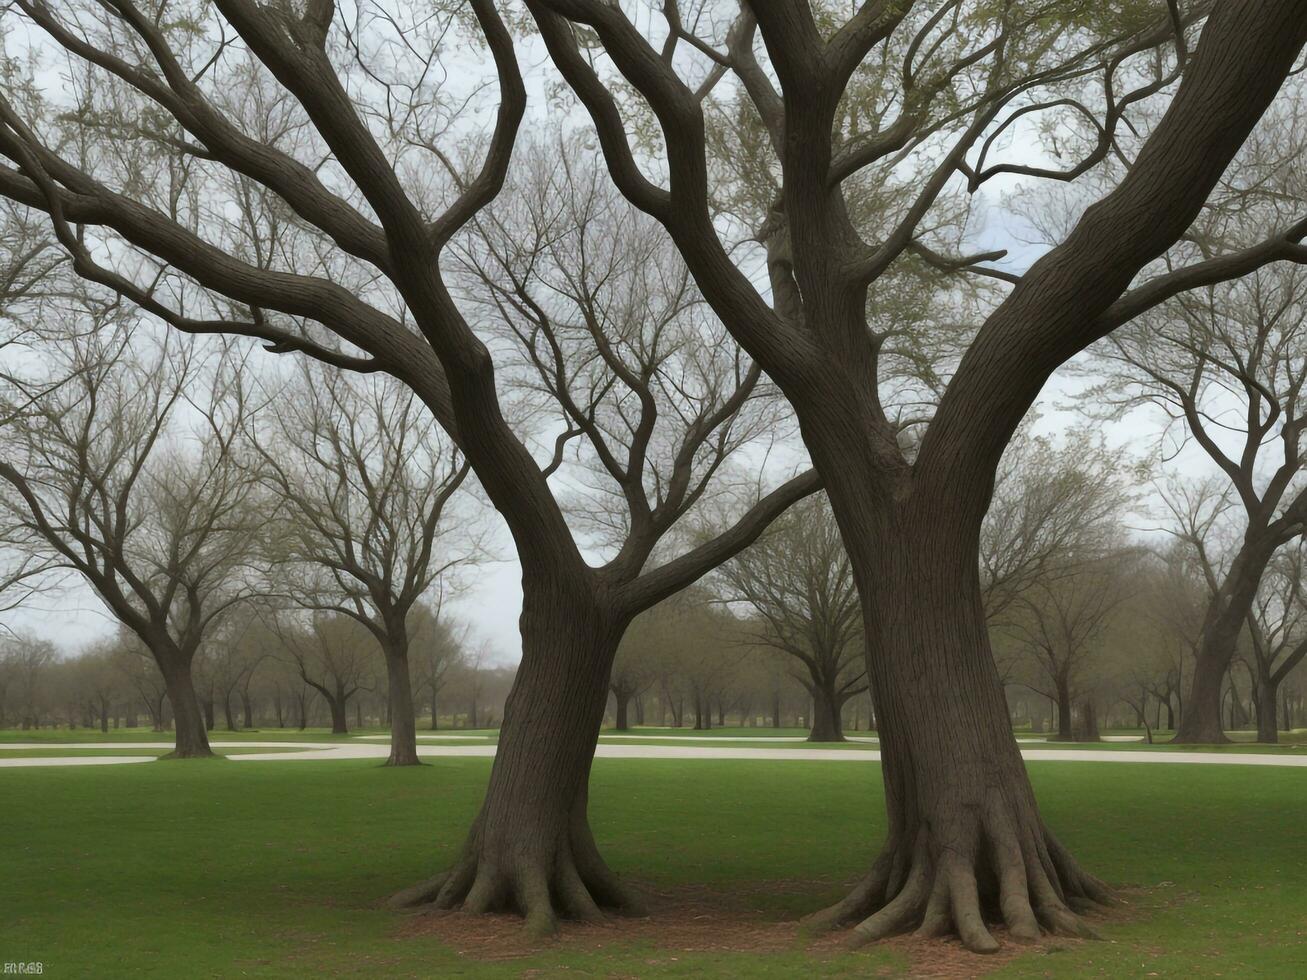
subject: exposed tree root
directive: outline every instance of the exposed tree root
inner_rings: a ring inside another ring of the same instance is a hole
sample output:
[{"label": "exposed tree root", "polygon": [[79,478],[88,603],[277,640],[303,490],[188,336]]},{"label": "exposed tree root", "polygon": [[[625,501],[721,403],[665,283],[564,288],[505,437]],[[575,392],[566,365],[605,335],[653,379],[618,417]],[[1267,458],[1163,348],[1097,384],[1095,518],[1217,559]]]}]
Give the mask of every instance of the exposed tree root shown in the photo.
[{"label": "exposed tree root", "polygon": [[568,829],[560,845],[543,854],[533,846],[489,848],[474,829],[467,854],[453,869],[395,894],[387,903],[394,908],[430,907],[434,909],[478,913],[512,911],[524,917],[527,934],[541,938],[556,933],[559,918],[588,922],[603,922],[606,911],[624,915],[645,915],[642,901],[605,865],[587,825],[582,821]]},{"label": "exposed tree root", "polygon": [[1014,940],[1031,943],[1045,934],[1098,938],[1081,914],[1112,903],[1107,887],[1081,869],[1064,847],[1035,820],[1016,820],[996,792],[981,814],[963,810],[937,828],[920,823],[912,835],[889,840],[866,877],[841,902],[804,920],[805,930],[815,933],[853,925],[852,945],[861,945],[912,931],[924,939],[956,934],[968,950],[977,953],[994,953],[1000,948],[986,923],[1003,922]]}]

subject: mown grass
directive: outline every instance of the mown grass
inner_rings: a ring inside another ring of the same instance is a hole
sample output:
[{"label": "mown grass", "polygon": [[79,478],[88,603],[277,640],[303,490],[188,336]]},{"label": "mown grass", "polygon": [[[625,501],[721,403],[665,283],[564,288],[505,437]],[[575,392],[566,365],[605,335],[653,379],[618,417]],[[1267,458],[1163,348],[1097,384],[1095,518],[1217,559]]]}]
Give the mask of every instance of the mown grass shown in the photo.
[{"label": "mown grass", "polygon": [[[656,939],[625,940],[619,928],[603,943],[556,942],[512,960],[497,959],[493,948],[462,944],[462,951],[377,904],[384,896],[450,862],[479,801],[490,763],[487,759],[439,759],[420,769],[387,770],[370,761],[239,764],[169,761],[122,767],[0,770],[0,961],[44,962],[46,977],[523,976],[862,976],[909,971],[912,951],[898,946],[851,952],[791,948],[769,952],[667,949]],[[1130,905],[1102,925],[1103,943],[1059,943],[1004,963],[976,959],[976,973],[996,968],[1001,976],[1299,976],[1307,959],[1307,823],[1301,819],[1307,772],[1278,768],[1136,765],[1124,763],[1030,764],[1047,820],[1089,867],[1122,889]],[[673,897],[691,887],[764,922],[783,922],[830,901],[865,867],[883,830],[881,795],[874,767],[818,763],[601,759],[595,762],[591,810],[597,835],[615,868],[652,891]]]}]

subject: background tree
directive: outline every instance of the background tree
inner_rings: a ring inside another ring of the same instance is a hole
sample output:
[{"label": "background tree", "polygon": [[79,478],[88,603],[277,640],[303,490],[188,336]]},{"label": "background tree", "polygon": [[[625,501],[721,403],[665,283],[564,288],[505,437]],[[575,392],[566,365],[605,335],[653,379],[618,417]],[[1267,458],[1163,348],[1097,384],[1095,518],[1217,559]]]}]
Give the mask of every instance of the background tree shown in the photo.
[{"label": "background tree", "polygon": [[373,637],[357,619],[337,613],[324,612],[314,614],[306,625],[276,626],[277,632],[283,643],[284,654],[305,684],[319,694],[329,710],[332,734],[348,734],[348,704],[361,690],[373,686],[372,661]]},{"label": "background tree", "polygon": [[[1302,434],[1307,426],[1307,274],[1293,265],[1259,269],[1244,279],[1185,294],[1112,336],[1102,349],[1115,369],[1103,390],[1127,391],[1129,396],[1105,399],[1126,408],[1145,402],[1161,408],[1171,423],[1166,430],[1168,438],[1179,426],[1215,464],[1232,493],[1219,498],[1239,510],[1241,533],[1225,567],[1218,572],[1207,553],[1198,551],[1212,588],[1177,742],[1225,742],[1220,716],[1221,684],[1257,596],[1259,583],[1277,550],[1302,535],[1307,516],[1307,443]],[[1307,201],[1301,166],[1290,166],[1285,172],[1302,187],[1278,190],[1300,203]],[[1244,220],[1263,228],[1264,209],[1252,208]],[[1199,527],[1191,520],[1187,539],[1197,548]],[[1224,515],[1189,514],[1198,521]],[[1281,126],[1276,133],[1296,132],[1297,127]]]},{"label": "background tree", "polygon": [[[12,416],[0,432],[5,452],[0,462],[1,507],[12,538],[33,554],[44,555],[82,576],[116,617],[146,644],[165,678],[176,727],[176,757],[209,756],[204,723],[191,681],[191,664],[208,632],[234,604],[245,598],[254,537],[263,523],[255,484],[236,447],[237,434],[254,407],[244,399],[239,362],[223,355],[205,360],[192,343],[173,337],[157,348],[130,322],[97,324],[98,332],[72,333],[42,347],[46,369],[66,382],[49,388],[45,379],[11,379],[1,395]],[[188,432],[175,421],[183,404],[198,419]]]},{"label": "background tree", "polygon": [[438,729],[439,697],[447,682],[451,669],[456,669],[465,655],[466,629],[460,629],[443,614],[443,604],[424,603],[416,605],[410,617],[410,659],[413,666],[414,690],[427,698],[430,712],[430,730]]},{"label": "background tree", "polygon": [[1258,594],[1248,618],[1251,654],[1249,666],[1255,673],[1254,702],[1257,718],[1257,741],[1274,743],[1278,741],[1279,701],[1281,685],[1307,656],[1307,582],[1304,578],[1304,566],[1307,561],[1307,548],[1300,540],[1296,545],[1283,550],[1272,559],[1263,575]]},{"label": "background tree", "polygon": [[293,382],[275,396],[280,409],[259,420],[264,433],[256,436],[263,477],[270,491],[282,502],[282,521],[271,542],[274,572],[285,593],[305,609],[337,613],[357,620],[376,638],[386,667],[391,743],[387,766],[417,765],[416,726],[410,669],[411,613],[437,580],[471,558],[479,547],[465,520],[461,540],[454,542],[445,512],[450,499],[466,477],[469,467],[442,438],[434,419],[411,391],[394,381],[375,378],[357,383],[335,371],[304,367]]},{"label": "background tree", "polygon": [[867,690],[864,655],[861,646],[862,621],[859,599],[837,525],[824,499],[816,496],[794,507],[774,523],[758,541],[716,572],[725,600],[745,604],[753,613],[752,623],[761,628],[750,633],[755,643],[769,647],[798,661],[797,678],[812,698],[809,741],[843,741],[842,716],[846,701]]}]

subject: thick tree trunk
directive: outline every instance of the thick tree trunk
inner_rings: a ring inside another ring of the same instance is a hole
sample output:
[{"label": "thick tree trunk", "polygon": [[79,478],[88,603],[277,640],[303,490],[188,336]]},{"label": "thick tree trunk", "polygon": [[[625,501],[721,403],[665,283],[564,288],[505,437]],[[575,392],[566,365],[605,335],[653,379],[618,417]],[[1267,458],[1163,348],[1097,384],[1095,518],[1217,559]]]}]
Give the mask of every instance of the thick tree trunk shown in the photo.
[{"label": "thick tree trunk", "polygon": [[1189,744],[1225,743],[1229,741],[1222,726],[1221,713],[1224,679],[1229,671],[1242,632],[1256,595],[1265,568],[1274,550],[1261,543],[1246,543],[1235,559],[1225,582],[1210,602],[1195,658],[1187,704],[1173,742]]},{"label": "thick tree trunk", "polygon": [[510,909],[524,916],[529,932],[540,935],[554,931],[559,914],[588,921],[602,919],[602,907],[628,912],[639,905],[602,860],[591,833],[586,813],[589,771],[607,702],[610,668],[624,624],[583,602],[552,588],[547,595],[533,595],[528,587],[522,615],[523,657],[506,704],[500,738],[483,806],[472,827],[462,858],[449,872],[397,894],[390,902],[399,907],[433,903],[438,907],[483,912]]},{"label": "thick tree trunk", "polygon": [[1272,744],[1278,743],[1277,711],[1278,699],[1277,685],[1266,669],[1259,669],[1256,704],[1257,710],[1257,741]]},{"label": "thick tree trunk", "polygon": [[1077,740],[1084,742],[1096,742],[1101,741],[1099,730],[1096,708],[1092,701],[1082,701],[1081,712],[1081,720]]},{"label": "thick tree trunk", "polygon": [[630,699],[630,695],[624,688],[614,689],[615,707],[615,729],[619,731],[629,731],[628,714],[628,706]]},{"label": "thick tree trunk", "polygon": [[336,696],[327,698],[332,724],[331,734],[348,734],[347,704],[342,692],[338,690]]},{"label": "thick tree trunk", "polygon": [[1057,687],[1057,703],[1058,729],[1056,740],[1063,741],[1073,741],[1075,737],[1074,732],[1070,690],[1068,681],[1064,678],[1060,678],[1056,681]]},{"label": "thick tree trunk", "polygon": [[808,742],[844,742],[842,722],[838,700],[831,686],[815,681],[812,688],[813,702],[813,717]]},{"label": "thick tree trunk", "polygon": [[988,952],[999,948],[985,923],[986,912],[1003,920],[1016,940],[1034,940],[1043,930],[1080,935],[1093,934],[1075,913],[1109,897],[1104,886],[1083,871],[1043,824],[1009,721],[1003,686],[992,656],[979,588],[977,536],[948,525],[950,501],[885,503],[874,509],[856,478],[826,483],[862,596],[868,671],[878,724],[889,829],[888,839],[865,879],[840,903],[811,918],[817,929],[853,924],[860,939],[871,941],[914,929],[926,937],[956,932],[971,951]]},{"label": "thick tree trunk", "polygon": [[171,657],[160,657],[156,655],[156,661],[159,665],[165,681],[168,699],[173,714],[175,735],[175,747],[171,756],[178,759],[187,758],[209,757],[213,755],[208,742],[206,720],[194,688],[189,664],[179,663]]},{"label": "thick tree trunk", "polygon": [[385,766],[422,765],[417,753],[416,724],[407,651],[407,640],[395,639],[385,653],[388,684],[388,701],[390,721],[391,747]]}]

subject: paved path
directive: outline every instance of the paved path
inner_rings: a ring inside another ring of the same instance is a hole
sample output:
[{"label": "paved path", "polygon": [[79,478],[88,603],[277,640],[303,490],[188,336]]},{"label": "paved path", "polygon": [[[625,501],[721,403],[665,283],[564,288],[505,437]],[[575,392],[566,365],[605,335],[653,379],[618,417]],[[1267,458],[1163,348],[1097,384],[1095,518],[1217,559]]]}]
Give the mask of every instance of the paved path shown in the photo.
[{"label": "paved path", "polygon": [[[880,751],[873,749],[774,748],[723,746],[642,745],[601,743],[596,749],[597,758],[868,762],[880,760]],[[1026,761],[1053,762],[1098,762],[1156,764],[1206,764],[1307,767],[1307,755],[1212,752],[1132,752],[1086,749],[1050,749],[1024,748],[1021,754]],[[350,742],[215,741],[210,744],[216,749],[255,748],[283,750],[231,755],[230,760],[240,762],[361,759],[384,759],[388,754],[388,745],[361,739]],[[49,756],[33,758],[3,758],[4,750],[41,749],[168,749],[166,742],[81,743],[59,744],[39,743],[0,743],[0,768],[12,767],[126,764],[153,761],[155,756]],[[476,745],[419,745],[418,752],[421,757],[494,757],[496,745]]]}]

